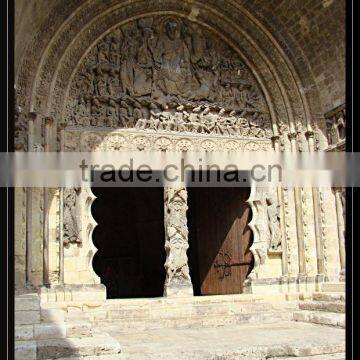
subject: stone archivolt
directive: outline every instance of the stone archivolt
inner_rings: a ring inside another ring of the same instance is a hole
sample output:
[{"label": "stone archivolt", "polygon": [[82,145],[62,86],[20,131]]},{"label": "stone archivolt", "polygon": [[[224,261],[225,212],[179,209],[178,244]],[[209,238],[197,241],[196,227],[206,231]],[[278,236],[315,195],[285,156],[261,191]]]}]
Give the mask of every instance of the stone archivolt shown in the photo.
[{"label": "stone archivolt", "polygon": [[79,68],[72,82],[66,112],[67,125],[126,128],[158,132],[178,132],[245,137],[270,138],[272,134],[269,111],[259,88],[251,72],[239,58],[237,53],[207,30],[190,21],[171,16],[155,16],[140,19],[119,27],[101,39],[90,51]]}]

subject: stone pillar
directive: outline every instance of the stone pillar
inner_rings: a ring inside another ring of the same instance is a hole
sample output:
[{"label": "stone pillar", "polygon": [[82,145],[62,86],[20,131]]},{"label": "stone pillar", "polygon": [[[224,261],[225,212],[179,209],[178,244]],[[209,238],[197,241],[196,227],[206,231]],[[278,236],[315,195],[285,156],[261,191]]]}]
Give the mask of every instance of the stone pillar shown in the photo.
[{"label": "stone pillar", "polygon": [[[28,187],[26,190],[26,283],[29,284],[31,280],[32,264],[32,238],[33,234],[32,229],[32,188]],[[36,113],[30,113],[28,121],[28,144],[27,148],[29,153],[34,150],[34,142],[33,144],[34,136],[34,121],[36,117]]]},{"label": "stone pillar", "polygon": [[[287,279],[288,275],[288,262],[287,245],[287,241],[285,229],[285,220],[284,216],[285,212],[284,209],[283,190],[281,186],[277,186],[277,190],[278,204],[280,204],[280,219],[281,237],[282,237],[281,241],[282,259],[281,257],[282,263],[282,278],[284,282]],[[280,141],[279,135],[274,135],[272,138],[275,152],[279,153],[280,149],[280,144],[279,139]]]},{"label": "stone pillar", "polygon": [[343,189],[341,188],[335,188],[335,195],[336,209],[337,223],[338,235],[339,247],[340,265],[341,271],[340,275],[345,277],[345,264],[346,260],[345,249],[345,225],[344,218],[343,214],[344,214],[343,208],[342,195]]},{"label": "stone pillar", "polygon": [[[59,282],[62,286],[64,283],[64,239],[63,235],[64,213],[64,188],[62,187],[59,192]],[[65,125],[66,124],[63,123],[59,124],[60,142],[60,152],[63,152],[65,148],[65,137],[64,133]]]},{"label": "stone pillar", "polygon": [[[50,189],[44,187],[44,208],[43,212],[44,216],[43,225],[43,285],[50,285],[50,279],[49,275],[50,270],[49,265],[49,215],[50,207],[49,209],[50,203],[49,205],[50,199]],[[49,152],[51,148],[51,128],[53,123],[53,119],[48,116],[45,120],[44,152]]]},{"label": "stone pillar", "polygon": [[[322,236],[321,224],[320,203],[319,192],[319,188],[314,188],[313,186],[312,191],[313,204],[314,214],[315,236],[316,244],[317,266],[317,281],[320,282],[324,281],[325,271],[324,254],[323,245],[324,247]],[[314,134],[313,130],[309,127],[306,133],[306,135],[308,142],[309,151],[313,152],[315,148],[314,143]]]},{"label": "stone pillar", "polygon": [[[296,187],[294,189],[295,208],[296,220],[296,228],[297,236],[298,252],[299,272],[298,276],[300,281],[306,276],[306,266],[305,251],[304,236],[303,227],[302,208],[302,204],[300,188]],[[291,144],[291,152],[297,152],[296,139],[296,133],[297,132],[293,131],[289,133],[289,137]]]},{"label": "stone pillar", "polygon": [[193,296],[193,289],[189,271],[187,252],[189,246],[188,241],[188,233],[186,211],[187,213],[187,192],[185,186],[178,186],[176,187],[165,187],[164,192],[164,207],[165,240],[166,260],[165,264],[166,274],[166,278],[164,288],[164,296],[169,297]]}]

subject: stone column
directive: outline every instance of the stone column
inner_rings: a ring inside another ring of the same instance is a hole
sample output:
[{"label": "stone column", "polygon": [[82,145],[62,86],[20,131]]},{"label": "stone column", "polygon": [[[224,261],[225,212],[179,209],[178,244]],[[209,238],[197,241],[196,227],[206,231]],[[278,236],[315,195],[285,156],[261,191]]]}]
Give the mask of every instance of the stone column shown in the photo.
[{"label": "stone column", "polygon": [[[49,274],[50,271],[49,266],[49,211],[50,211],[49,207],[50,189],[44,187],[44,208],[43,212],[44,216],[43,225],[43,285],[50,285],[50,281]],[[51,148],[51,128],[53,123],[53,119],[48,116],[45,120],[44,152],[49,152]]]},{"label": "stone column", "polygon": [[[319,188],[314,188],[313,186],[312,191],[313,205],[314,213],[314,217],[315,233],[316,243],[317,265],[317,275],[316,277],[318,282],[324,281],[324,276],[325,270],[323,242],[322,236],[321,225],[320,203],[319,192]],[[308,142],[309,151],[313,152],[315,148],[314,143],[314,132],[309,126],[306,135]]]},{"label": "stone column", "polygon": [[[282,237],[281,241],[282,259],[281,257],[282,263],[282,278],[285,282],[288,276],[288,262],[287,245],[287,241],[285,229],[285,221],[284,216],[285,210],[284,212],[283,190],[281,185],[277,186],[277,190],[278,204],[280,204],[280,219],[281,237]],[[279,152],[280,150],[279,135],[274,135],[272,138],[275,152]]]},{"label": "stone column", "polygon": [[[31,280],[32,262],[32,238],[33,234],[32,229],[32,188],[28,187],[26,190],[26,283],[29,284]],[[27,148],[29,153],[34,150],[34,142],[33,144],[34,136],[34,121],[36,117],[36,113],[30,113],[28,121],[28,144]]]},{"label": "stone column", "polygon": [[346,260],[345,249],[345,225],[343,213],[343,209],[342,196],[343,189],[341,188],[335,188],[336,213],[337,219],[337,227],[338,233],[339,249],[340,263],[341,271],[340,275],[345,276],[345,265]]},{"label": "stone column", "polygon": [[188,241],[188,233],[186,211],[187,213],[187,192],[184,186],[176,187],[165,187],[164,192],[164,213],[165,237],[166,263],[165,261],[166,277],[164,288],[164,296],[169,297],[193,296],[193,289],[189,271],[187,252],[189,246]]},{"label": "stone column", "polygon": [[[294,189],[295,208],[296,220],[297,239],[298,249],[299,275],[298,273],[299,280],[303,280],[306,275],[306,266],[305,251],[304,236],[303,227],[302,208],[302,204],[300,188],[296,187]],[[297,132],[293,131],[289,133],[289,137],[291,144],[291,152],[297,152],[296,139],[296,133]]]},{"label": "stone column", "polygon": [[[59,192],[59,282],[62,286],[64,283],[64,238],[63,234],[64,212],[64,188],[62,187]],[[63,152],[65,147],[65,133],[64,135],[65,124],[64,123],[60,124],[59,123],[60,143],[60,152]]]}]

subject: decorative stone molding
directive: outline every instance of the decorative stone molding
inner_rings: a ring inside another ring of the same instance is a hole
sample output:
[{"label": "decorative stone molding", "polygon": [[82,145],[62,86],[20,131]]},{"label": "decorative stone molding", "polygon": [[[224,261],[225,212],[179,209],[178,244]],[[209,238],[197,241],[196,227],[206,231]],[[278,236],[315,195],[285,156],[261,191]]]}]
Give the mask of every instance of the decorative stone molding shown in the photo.
[{"label": "decorative stone molding", "polygon": [[247,138],[233,138],[221,136],[197,135],[190,135],[186,136],[179,134],[165,132],[160,134],[152,132],[147,132],[128,129],[124,129],[112,130],[104,128],[94,129],[90,130],[79,127],[67,127],[65,131],[65,147],[66,151],[82,151],[86,152],[93,151],[123,151],[128,150],[179,151],[183,152],[190,151],[204,151],[208,152],[215,151],[269,151],[273,148],[271,139]]}]

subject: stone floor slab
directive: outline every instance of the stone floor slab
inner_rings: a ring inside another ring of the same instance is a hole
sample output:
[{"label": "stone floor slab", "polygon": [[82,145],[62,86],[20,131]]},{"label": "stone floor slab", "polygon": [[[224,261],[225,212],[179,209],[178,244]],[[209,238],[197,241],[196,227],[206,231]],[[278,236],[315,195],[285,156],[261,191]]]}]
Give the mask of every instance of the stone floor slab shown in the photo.
[{"label": "stone floor slab", "polygon": [[302,357],[318,355],[343,353],[345,349],[345,330],[304,323],[284,322],[276,324],[267,324],[232,326],[217,328],[187,329],[164,329],[140,332],[136,331],[124,333],[120,331],[117,333],[113,330],[110,335],[116,338],[122,346],[122,353],[118,359],[135,360],[155,359],[178,360],[215,359],[228,360],[240,359],[257,360],[262,360],[266,358],[287,357]]}]

